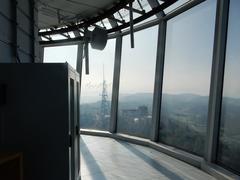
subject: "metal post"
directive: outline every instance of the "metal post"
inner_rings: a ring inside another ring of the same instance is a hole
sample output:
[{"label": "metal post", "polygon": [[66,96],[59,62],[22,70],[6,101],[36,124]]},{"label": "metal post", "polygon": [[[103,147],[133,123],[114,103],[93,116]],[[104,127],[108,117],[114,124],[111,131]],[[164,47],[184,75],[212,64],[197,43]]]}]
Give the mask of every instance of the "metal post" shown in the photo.
[{"label": "metal post", "polygon": [[165,50],[166,36],[166,32],[167,22],[163,20],[162,20],[159,25],[158,36],[158,41],[157,52],[156,63],[155,78],[154,93],[152,113],[152,123],[151,140],[154,141],[158,141],[159,137],[159,132],[160,118],[161,108],[162,88],[163,81],[164,63]]},{"label": "metal post", "polygon": [[[82,71],[83,55],[83,43],[79,43],[78,45],[77,58],[76,66],[76,70],[79,74],[79,83],[78,88],[79,88],[77,93],[78,93],[77,99],[78,97],[78,103],[77,103],[79,107],[78,108],[78,128],[80,133],[80,130],[80,103],[81,93],[82,85],[81,87],[82,83],[81,85],[82,79]],[[74,33],[76,37],[76,34],[79,34],[75,32]],[[80,168],[80,165],[79,166]]]},{"label": "metal post", "polygon": [[211,81],[209,101],[209,108],[208,117],[207,132],[205,148],[206,148],[204,157],[207,162],[216,162],[217,151],[218,137],[219,132],[220,118],[221,106],[222,92],[224,73],[224,65],[226,48],[227,32],[228,15],[229,7],[229,0],[218,0],[217,5],[216,19],[215,30],[214,44],[213,57],[211,77]]},{"label": "metal post", "polygon": [[85,72],[88,76],[89,72],[89,43],[85,41],[84,48],[85,62]]},{"label": "metal post", "polygon": [[83,55],[83,43],[79,43],[78,45],[77,58],[76,69],[79,74],[80,78],[79,76],[80,80],[79,81],[80,85],[80,90],[81,88],[81,84],[82,70]]},{"label": "metal post", "polygon": [[129,5],[129,10],[130,24],[130,38],[131,42],[130,40],[131,44],[131,48],[134,48],[134,37],[133,22],[133,13],[132,2],[130,2]]},{"label": "metal post", "polygon": [[122,45],[122,36],[118,36],[116,39],[115,52],[115,56],[114,73],[113,79],[112,96],[111,113],[110,126],[109,131],[112,133],[116,133],[117,129],[117,125],[118,109],[118,105],[119,89],[120,75],[121,63]]}]

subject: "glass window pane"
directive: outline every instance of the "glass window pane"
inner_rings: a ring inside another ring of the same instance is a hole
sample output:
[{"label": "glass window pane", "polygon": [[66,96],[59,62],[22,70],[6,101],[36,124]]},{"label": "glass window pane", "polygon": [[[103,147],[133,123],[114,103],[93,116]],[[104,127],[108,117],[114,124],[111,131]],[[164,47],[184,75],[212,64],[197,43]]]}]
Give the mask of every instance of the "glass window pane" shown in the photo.
[{"label": "glass window pane", "polygon": [[48,47],[44,48],[44,63],[63,63],[68,62],[74,69],[76,68],[77,52],[77,47],[76,45],[72,45],[70,46],[66,46]]},{"label": "glass window pane", "polygon": [[115,45],[115,40],[108,40],[106,47],[103,51],[93,49],[89,45],[89,52],[90,74],[88,75],[85,74],[85,65],[83,62],[82,81],[81,85],[80,112],[80,127],[85,128],[101,130],[109,130],[110,113],[111,101],[112,83],[113,77],[114,59]]},{"label": "glass window pane", "polygon": [[181,14],[167,22],[167,31],[165,57],[162,103],[160,126],[160,142],[188,151],[195,154],[202,155],[204,148],[204,143],[206,132],[208,105],[208,100],[210,84],[211,69],[213,46],[216,6],[216,1],[209,0]]},{"label": "glass window pane", "polygon": [[130,40],[129,36],[124,36],[123,41],[121,72],[120,84],[119,99],[118,124],[118,132],[137,136],[147,138],[149,138],[151,126],[152,112],[152,106],[154,83],[155,65],[156,59],[157,41],[158,27],[153,27],[136,33],[134,34],[135,38],[135,48],[131,50],[130,44]]},{"label": "glass window pane", "polygon": [[239,39],[240,35],[240,23],[239,19],[240,15],[240,0],[231,0],[230,3],[229,19],[228,26],[228,33],[227,46],[225,68],[223,93],[221,119],[219,143],[218,154],[218,162],[240,173],[240,120],[240,85],[239,81],[240,73],[240,43]]},{"label": "glass window pane", "polygon": [[167,14],[176,9],[183,5],[183,4],[188,2],[192,0],[179,0],[172,5],[165,9],[164,12]]}]

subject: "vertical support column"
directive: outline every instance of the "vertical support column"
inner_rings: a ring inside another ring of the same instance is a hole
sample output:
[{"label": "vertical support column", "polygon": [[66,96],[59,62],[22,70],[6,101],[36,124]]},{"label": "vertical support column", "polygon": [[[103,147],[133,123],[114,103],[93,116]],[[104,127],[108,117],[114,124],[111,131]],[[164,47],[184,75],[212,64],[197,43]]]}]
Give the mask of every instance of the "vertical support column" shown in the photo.
[{"label": "vertical support column", "polygon": [[161,108],[162,88],[163,81],[164,63],[165,50],[166,36],[166,32],[167,22],[164,20],[162,20],[159,25],[158,36],[157,54],[156,61],[155,79],[154,92],[153,100],[152,113],[152,125],[151,130],[152,128],[151,135],[151,140],[156,142],[159,138],[159,132],[160,118]]},{"label": "vertical support column", "polygon": [[215,30],[214,44],[213,57],[211,77],[211,81],[209,101],[209,108],[208,117],[207,132],[205,148],[206,148],[204,157],[207,162],[216,162],[217,150],[218,139],[220,124],[220,120],[221,104],[224,72],[225,54],[226,50],[227,30],[228,17],[229,5],[229,0],[218,0],[217,5],[216,19]]},{"label": "vertical support column", "polygon": [[117,129],[117,125],[118,109],[118,104],[119,90],[120,74],[121,64],[122,46],[122,36],[118,36],[116,39],[115,52],[115,56],[114,73],[113,79],[112,96],[111,111],[110,126],[109,131],[112,133],[116,133]]}]

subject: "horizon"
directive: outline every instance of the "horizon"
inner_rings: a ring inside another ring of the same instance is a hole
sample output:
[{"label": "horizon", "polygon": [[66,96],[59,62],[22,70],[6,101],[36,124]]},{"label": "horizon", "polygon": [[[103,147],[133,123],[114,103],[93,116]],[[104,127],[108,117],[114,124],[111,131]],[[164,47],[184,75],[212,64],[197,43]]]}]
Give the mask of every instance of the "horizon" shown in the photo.
[{"label": "horizon", "polygon": [[[99,102],[101,102],[101,98],[100,94],[99,96],[92,95],[94,96],[88,96],[80,97],[81,99],[81,104],[89,104]],[[205,98],[209,98],[209,96],[207,95],[203,95],[191,93],[180,93],[176,94],[168,93],[164,93],[161,95],[178,96],[195,96]],[[123,98],[125,98],[129,96],[140,95],[153,95],[153,93],[149,92],[140,92],[136,93],[127,93],[127,94],[125,93],[121,94],[120,92],[119,97],[121,96]],[[223,98],[233,99],[236,100],[240,100],[240,97],[235,97],[223,96]],[[107,99],[110,103],[111,101],[111,95],[113,94],[109,94]],[[119,98],[119,102],[120,101],[122,100]],[[126,101],[125,99],[124,101]],[[152,98],[153,100],[153,97]]]}]

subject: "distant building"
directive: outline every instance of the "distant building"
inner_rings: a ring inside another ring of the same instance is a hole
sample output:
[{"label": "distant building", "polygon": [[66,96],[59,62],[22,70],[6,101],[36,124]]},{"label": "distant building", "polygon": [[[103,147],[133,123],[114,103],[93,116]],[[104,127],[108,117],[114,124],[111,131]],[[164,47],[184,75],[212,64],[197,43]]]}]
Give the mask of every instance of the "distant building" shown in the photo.
[{"label": "distant building", "polygon": [[141,119],[146,117],[146,119],[149,115],[148,111],[148,107],[146,106],[139,106],[135,109],[123,109],[121,112],[123,118],[134,119]]}]

